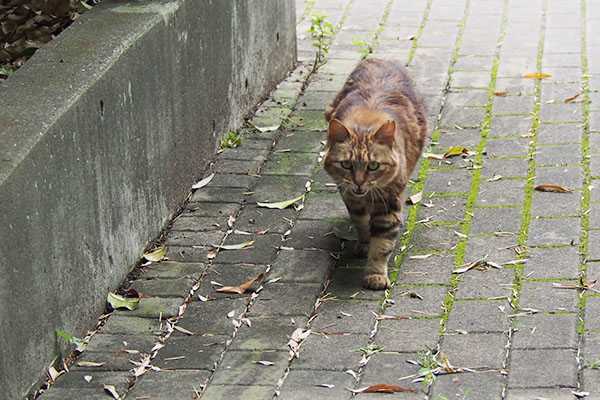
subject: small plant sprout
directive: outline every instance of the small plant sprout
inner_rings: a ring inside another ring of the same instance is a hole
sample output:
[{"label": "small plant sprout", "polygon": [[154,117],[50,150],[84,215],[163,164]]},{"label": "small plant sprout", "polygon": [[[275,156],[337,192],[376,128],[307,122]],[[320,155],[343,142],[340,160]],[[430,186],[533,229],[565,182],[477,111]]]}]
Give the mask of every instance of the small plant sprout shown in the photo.
[{"label": "small plant sprout", "polygon": [[352,42],[352,45],[357,45],[361,47],[357,51],[361,56],[361,60],[365,60],[373,53],[376,40],[375,33],[370,33],[367,37],[363,39],[357,39]]},{"label": "small plant sprout", "polygon": [[238,147],[241,143],[242,141],[242,137],[238,135],[234,132],[229,132],[226,137],[226,138],[222,140],[221,144],[221,148],[234,148]]},{"label": "small plant sprout", "polygon": [[439,370],[438,366],[437,354],[434,354],[432,350],[429,349],[425,350],[423,349],[418,351],[417,356],[417,364],[421,367],[418,372],[419,376],[423,376],[423,386],[432,384],[436,378],[436,374]]},{"label": "small plant sprout", "polygon": [[314,40],[313,44],[311,45],[317,48],[314,62],[312,70],[315,71],[325,62],[325,57],[328,52],[334,33],[334,26],[327,20],[327,16],[321,12],[311,15],[311,25],[308,31]]}]

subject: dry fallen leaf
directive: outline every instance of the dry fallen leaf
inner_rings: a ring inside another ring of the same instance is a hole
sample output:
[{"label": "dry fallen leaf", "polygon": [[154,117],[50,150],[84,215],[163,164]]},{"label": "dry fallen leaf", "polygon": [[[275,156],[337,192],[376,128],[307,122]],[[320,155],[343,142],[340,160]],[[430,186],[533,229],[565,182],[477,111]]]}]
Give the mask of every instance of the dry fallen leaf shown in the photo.
[{"label": "dry fallen leaf", "polygon": [[524,78],[528,78],[541,79],[548,78],[552,77],[552,75],[544,73],[529,73],[531,74],[527,74],[523,75]]},{"label": "dry fallen leaf", "polygon": [[106,362],[100,362],[84,361],[80,361],[76,364],[83,367],[98,367],[102,366],[106,364]]},{"label": "dry fallen leaf", "polygon": [[226,250],[238,250],[245,249],[254,244],[255,240],[250,240],[252,241],[248,241],[237,244],[225,245],[219,245],[213,244],[212,246],[219,249]]},{"label": "dry fallen leaf", "polygon": [[394,385],[390,385],[385,383],[379,383],[366,388],[357,390],[356,392],[360,392],[369,393],[385,393],[406,392],[416,392],[412,389]]},{"label": "dry fallen leaf", "polygon": [[495,92],[493,93],[495,97],[496,96],[506,96],[509,94],[506,92],[503,91],[499,92]]},{"label": "dry fallen leaf", "polygon": [[274,362],[262,360],[258,361],[256,361],[253,363],[258,364],[265,366],[271,366],[275,365]]},{"label": "dry fallen leaf", "polygon": [[208,176],[202,179],[192,186],[192,189],[195,190],[199,189],[205,186],[214,178],[215,174],[213,173]]},{"label": "dry fallen leaf", "polygon": [[242,284],[237,286],[225,286],[221,288],[217,289],[218,292],[243,294],[252,284],[263,279],[264,273],[260,273],[257,277]]},{"label": "dry fallen leaf", "polygon": [[414,194],[407,199],[407,203],[412,204],[416,204],[421,201],[423,196],[423,192],[422,191],[415,194]]},{"label": "dry fallen leaf", "polygon": [[178,331],[187,335],[191,336],[195,335],[195,333],[188,330],[184,328],[177,325],[174,325],[173,328]]},{"label": "dry fallen leaf", "polygon": [[117,400],[121,400],[121,397],[118,393],[114,385],[108,385],[104,384],[104,390],[110,394],[113,398]]},{"label": "dry fallen leaf", "polygon": [[553,192],[568,193],[572,192],[571,190],[563,188],[563,187],[555,185],[539,185],[535,187],[534,186],[534,190],[546,192]]},{"label": "dry fallen leaf", "polygon": [[293,204],[299,201],[304,199],[305,194],[303,194],[293,199],[277,202],[257,202],[257,205],[260,207],[272,208],[277,209],[284,209]]},{"label": "dry fallen leaf", "polygon": [[576,99],[580,96],[580,93],[577,93],[577,94],[573,96],[566,99],[565,98],[565,103],[567,103],[571,102]]}]

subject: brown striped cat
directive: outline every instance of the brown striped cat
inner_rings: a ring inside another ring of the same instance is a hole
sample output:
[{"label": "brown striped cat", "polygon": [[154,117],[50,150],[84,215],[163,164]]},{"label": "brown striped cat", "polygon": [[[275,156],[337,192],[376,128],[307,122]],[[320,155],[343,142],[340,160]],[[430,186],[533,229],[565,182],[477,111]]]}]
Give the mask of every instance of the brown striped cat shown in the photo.
[{"label": "brown striped cat", "polygon": [[428,133],[428,123],[426,110],[423,101],[405,67],[396,61],[371,59],[360,63],[350,75],[342,89],[328,107],[324,117],[329,123],[326,154],[324,158],[324,168],[335,181],[359,236],[354,252],[361,257],[368,256],[363,284],[366,288],[378,290],[390,288],[387,270],[388,261],[394,249],[397,236],[402,225],[402,206],[403,194],[409,178],[419,158]]}]

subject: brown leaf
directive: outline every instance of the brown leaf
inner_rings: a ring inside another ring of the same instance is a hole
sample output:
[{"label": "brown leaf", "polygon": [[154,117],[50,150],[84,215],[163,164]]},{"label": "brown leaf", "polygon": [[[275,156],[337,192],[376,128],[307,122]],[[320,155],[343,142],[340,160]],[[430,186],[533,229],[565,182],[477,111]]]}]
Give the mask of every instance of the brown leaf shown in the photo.
[{"label": "brown leaf", "polygon": [[554,185],[539,185],[535,187],[534,186],[534,190],[546,192],[553,192],[570,193],[571,191],[560,186]]},{"label": "brown leaf", "polygon": [[362,392],[367,393],[371,393],[376,392],[383,393],[406,392],[416,392],[412,389],[394,385],[390,385],[385,383],[380,383],[368,387]]},{"label": "brown leaf", "polygon": [[541,79],[548,78],[552,77],[552,75],[543,73],[529,73],[531,74],[527,74],[523,75],[524,78],[528,78]]},{"label": "brown leaf", "polygon": [[567,103],[571,102],[576,99],[580,96],[580,93],[577,93],[577,94],[573,96],[566,99],[565,98],[565,103]]},{"label": "brown leaf", "polygon": [[80,361],[76,363],[79,364],[77,365],[84,367],[100,367],[106,364],[106,362],[100,362],[84,361]]},{"label": "brown leaf", "polygon": [[494,92],[493,95],[496,96],[507,96],[508,94],[508,93],[503,91],[501,92]]},{"label": "brown leaf", "polygon": [[117,400],[121,400],[121,396],[118,393],[115,387],[116,386],[104,384],[103,387],[106,392],[110,394],[113,398]]},{"label": "brown leaf", "polygon": [[218,292],[243,294],[253,283],[259,281],[263,279],[264,273],[261,273],[255,278],[249,281],[237,286],[225,286],[221,288],[217,289]]}]

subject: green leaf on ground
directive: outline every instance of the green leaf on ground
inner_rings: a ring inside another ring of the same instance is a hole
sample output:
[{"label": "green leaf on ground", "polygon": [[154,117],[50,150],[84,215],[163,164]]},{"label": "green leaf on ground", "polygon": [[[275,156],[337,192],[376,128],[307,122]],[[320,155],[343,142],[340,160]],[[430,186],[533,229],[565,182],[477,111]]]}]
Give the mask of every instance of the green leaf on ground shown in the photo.
[{"label": "green leaf on ground", "polygon": [[56,333],[60,336],[64,338],[75,346],[75,350],[81,352],[84,350],[85,346],[88,342],[87,340],[75,337],[68,334],[62,331],[63,330],[56,329]]},{"label": "green leaf on ground", "polygon": [[257,202],[258,207],[264,207],[274,209],[284,209],[297,202],[304,199],[305,194],[303,194],[295,198],[279,202]]},{"label": "green leaf on ground", "polygon": [[107,301],[111,306],[114,309],[122,308],[126,308],[130,310],[134,310],[138,307],[140,298],[138,293],[134,290],[129,290],[128,293],[135,297],[126,297],[119,295],[115,293],[109,292],[107,296]]},{"label": "green leaf on ground", "polygon": [[163,259],[165,255],[166,251],[166,247],[165,246],[161,246],[150,252],[145,253],[143,256],[147,261],[156,262],[157,262]]}]

